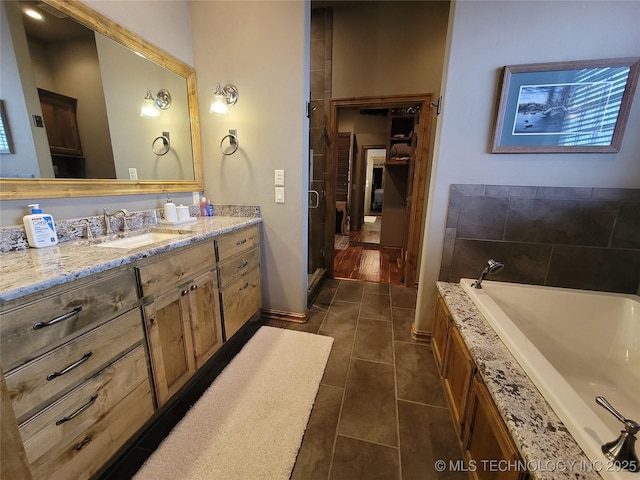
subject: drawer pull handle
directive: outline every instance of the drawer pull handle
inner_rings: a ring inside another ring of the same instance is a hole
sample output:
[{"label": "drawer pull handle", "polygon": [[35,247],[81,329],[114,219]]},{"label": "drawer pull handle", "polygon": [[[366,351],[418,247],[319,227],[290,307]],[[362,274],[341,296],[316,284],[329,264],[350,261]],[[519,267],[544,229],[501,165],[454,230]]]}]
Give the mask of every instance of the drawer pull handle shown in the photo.
[{"label": "drawer pull handle", "polygon": [[190,290],[193,291],[197,289],[199,287],[195,284],[190,286]]},{"label": "drawer pull handle", "polygon": [[93,352],[89,351],[82,356],[79,360],[73,363],[62,370],[58,372],[54,372],[49,374],[46,378],[49,382],[50,381],[69,372],[70,371],[78,367],[85,362],[91,357],[92,353]]},{"label": "drawer pull handle", "polygon": [[64,416],[58,419],[55,424],[58,426],[73,419],[85,411],[94,404],[98,397],[98,393],[96,393],[91,396],[89,401],[85,404],[79,408],[70,415],[68,416]]},{"label": "drawer pull handle", "polygon": [[58,317],[46,322],[38,322],[33,325],[33,329],[36,330],[49,326],[50,326],[63,321],[76,315],[82,311],[82,306],[77,306],[71,311]]},{"label": "drawer pull handle", "polygon": [[248,289],[249,284],[247,283],[245,283],[245,285],[239,289],[239,293],[240,292],[246,289],[247,287]]},{"label": "drawer pull handle", "polygon": [[88,437],[87,437],[79,443],[75,448],[76,451],[79,451],[83,449],[87,444],[91,442],[92,439]]},{"label": "drawer pull handle", "polygon": [[237,246],[241,245],[247,242],[247,238],[245,238],[240,241],[236,243],[236,247]]},{"label": "drawer pull handle", "polygon": [[247,265],[248,267],[248,261],[243,262],[242,264],[238,265],[237,270],[240,270],[246,267]]}]

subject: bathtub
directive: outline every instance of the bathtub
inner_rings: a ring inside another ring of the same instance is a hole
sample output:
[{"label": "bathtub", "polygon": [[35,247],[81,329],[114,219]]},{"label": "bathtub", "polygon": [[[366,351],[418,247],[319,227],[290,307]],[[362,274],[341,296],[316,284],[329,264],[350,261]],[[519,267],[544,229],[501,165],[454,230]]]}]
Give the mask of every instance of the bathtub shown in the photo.
[{"label": "bathtub", "polygon": [[[640,480],[640,474],[614,469],[601,451],[601,445],[617,438],[624,427],[614,416],[595,402],[595,397],[603,396],[624,416],[640,422],[640,296],[488,281],[483,281],[481,290],[471,287],[472,279],[460,279],[463,288],[565,425],[576,441],[605,479],[626,480]],[[636,453],[640,445],[640,440],[636,445]]]}]

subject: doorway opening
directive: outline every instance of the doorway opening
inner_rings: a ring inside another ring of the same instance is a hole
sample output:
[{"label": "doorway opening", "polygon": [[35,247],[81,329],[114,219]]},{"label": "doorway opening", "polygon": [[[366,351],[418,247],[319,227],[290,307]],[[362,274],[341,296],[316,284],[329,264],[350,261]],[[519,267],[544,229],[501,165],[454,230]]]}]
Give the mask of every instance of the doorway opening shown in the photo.
[{"label": "doorway opening", "polygon": [[[327,149],[327,192],[325,205],[327,217],[326,244],[334,247],[327,250],[328,278],[347,278],[386,283],[396,283],[415,287],[425,193],[427,183],[431,94],[331,100],[329,112],[329,145]],[[345,229],[338,229],[336,218],[349,217],[348,245],[344,244]],[[344,151],[349,152],[347,186],[340,184],[344,170]],[[351,140],[347,149],[337,140],[346,136]],[[338,199],[338,194],[347,190],[348,194],[346,206],[343,198]]]}]

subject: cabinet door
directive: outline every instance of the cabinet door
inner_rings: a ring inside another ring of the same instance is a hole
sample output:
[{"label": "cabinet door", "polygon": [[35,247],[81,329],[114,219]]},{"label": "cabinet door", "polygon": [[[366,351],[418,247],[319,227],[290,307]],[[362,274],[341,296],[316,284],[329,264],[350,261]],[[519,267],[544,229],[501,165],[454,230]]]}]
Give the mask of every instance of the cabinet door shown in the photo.
[{"label": "cabinet door", "polygon": [[158,406],[162,405],[188,381],[195,371],[192,334],[190,323],[189,303],[188,299],[189,291],[186,286],[169,292],[156,298],[152,303],[144,307],[145,313],[145,326],[147,333],[153,374]]},{"label": "cabinet door", "polygon": [[56,154],[82,156],[82,151],[76,114],[77,99],[65,96],[54,92],[38,89],[48,140],[50,147],[51,153]]},{"label": "cabinet door", "polygon": [[472,359],[457,328],[451,326],[446,347],[446,354],[443,373],[444,387],[454,419],[457,431],[460,435],[462,428],[462,424],[470,386],[474,371]]},{"label": "cabinet door", "polygon": [[448,311],[441,296],[437,295],[432,335],[432,347],[436,363],[439,370],[442,371],[444,354],[446,354],[445,349],[447,341],[450,319]]},{"label": "cabinet door", "polygon": [[222,337],[220,315],[218,305],[218,295],[217,280],[215,272],[208,272],[196,278],[190,285],[188,298],[191,318],[191,325],[194,345],[195,365],[199,369],[222,345]]},{"label": "cabinet door", "polygon": [[494,404],[486,387],[477,374],[473,380],[468,407],[468,419],[466,423],[463,441],[463,446],[467,462],[474,461],[477,469],[470,473],[475,480],[513,480],[527,478],[527,472],[514,469],[504,468],[504,465],[519,465],[520,456]]},{"label": "cabinet door", "polygon": [[221,291],[221,296],[224,326],[225,336],[225,340],[229,339],[261,308],[261,294],[260,273],[260,269],[255,269],[245,276],[240,278],[226,288]]}]

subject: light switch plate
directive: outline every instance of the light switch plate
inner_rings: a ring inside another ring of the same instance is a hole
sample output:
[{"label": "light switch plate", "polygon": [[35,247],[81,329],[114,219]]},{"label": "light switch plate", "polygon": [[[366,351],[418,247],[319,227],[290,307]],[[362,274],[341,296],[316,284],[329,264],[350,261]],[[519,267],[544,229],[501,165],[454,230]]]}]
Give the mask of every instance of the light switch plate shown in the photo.
[{"label": "light switch plate", "polygon": [[275,177],[275,185],[278,186],[285,186],[285,181],[284,174],[285,176],[284,170],[280,169],[276,169],[275,172],[274,179]]},{"label": "light switch plate", "polygon": [[285,194],[284,187],[275,187],[275,203],[285,204]]}]

